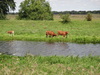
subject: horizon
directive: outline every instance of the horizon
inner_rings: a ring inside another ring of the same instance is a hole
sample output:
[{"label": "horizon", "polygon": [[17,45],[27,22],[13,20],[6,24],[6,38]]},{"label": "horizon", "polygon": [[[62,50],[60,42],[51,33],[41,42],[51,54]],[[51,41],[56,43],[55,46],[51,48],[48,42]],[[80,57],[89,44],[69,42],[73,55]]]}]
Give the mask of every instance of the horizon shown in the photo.
[{"label": "horizon", "polygon": [[[83,11],[87,12],[91,11],[89,12],[94,11],[100,11],[100,10],[72,10],[68,11],[70,10],[67,10],[63,11],[50,11],[53,12],[63,12],[70,11],[68,12],[77,11],[75,12]],[[16,12],[13,11],[9,12],[7,13],[18,13],[20,11]]]}]

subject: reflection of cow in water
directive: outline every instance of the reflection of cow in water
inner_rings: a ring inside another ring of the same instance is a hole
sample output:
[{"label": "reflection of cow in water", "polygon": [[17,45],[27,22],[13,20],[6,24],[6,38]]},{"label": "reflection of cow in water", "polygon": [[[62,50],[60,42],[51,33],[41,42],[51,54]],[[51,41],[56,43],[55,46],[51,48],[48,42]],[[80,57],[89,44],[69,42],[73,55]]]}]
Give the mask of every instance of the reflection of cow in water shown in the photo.
[{"label": "reflection of cow in water", "polygon": [[67,37],[68,32],[66,31],[58,31],[58,35],[62,35],[63,37]]},{"label": "reflection of cow in water", "polygon": [[46,37],[49,37],[47,36],[51,37],[58,36],[52,31],[46,31]]}]

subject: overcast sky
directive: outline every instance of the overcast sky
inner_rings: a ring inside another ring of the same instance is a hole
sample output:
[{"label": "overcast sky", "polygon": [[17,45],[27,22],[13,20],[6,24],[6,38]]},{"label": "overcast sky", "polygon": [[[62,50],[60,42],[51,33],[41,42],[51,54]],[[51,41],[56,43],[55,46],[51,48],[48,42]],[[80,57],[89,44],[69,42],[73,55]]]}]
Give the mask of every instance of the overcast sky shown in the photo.
[{"label": "overcast sky", "polygon": [[[81,11],[86,10],[86,11],[91,10],[100,10],[100,0],[45,0],[49,2],[52,9],[52,11],[69,11],[74,10],[78,11],[83,10]],[[21,2],[25,0],[14,0],[16,3],[16,8],[15,12],[18,12],[20,3]]]}]

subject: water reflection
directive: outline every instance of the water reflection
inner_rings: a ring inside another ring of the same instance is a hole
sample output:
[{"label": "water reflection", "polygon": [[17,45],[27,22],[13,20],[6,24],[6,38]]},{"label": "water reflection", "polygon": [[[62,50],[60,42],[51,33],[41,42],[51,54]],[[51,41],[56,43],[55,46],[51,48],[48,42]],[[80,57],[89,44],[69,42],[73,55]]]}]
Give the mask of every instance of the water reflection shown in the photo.
[{"label": "water reflection", "polygon": [[14,55],[19,56],[23,56],[27,54],[28,53],[35,55],[50,56],[54,55],[61,56],[67,56],[69,55],[78,56],[76,55],[81,56],[88,56],[90,54],[94,56],[96,55],[100,55],[100,44],[83,44],[67,43],[57,42],[51,43],[45,42],[41,42],[25,41],[0,41],[0,52],[3,53]]}]

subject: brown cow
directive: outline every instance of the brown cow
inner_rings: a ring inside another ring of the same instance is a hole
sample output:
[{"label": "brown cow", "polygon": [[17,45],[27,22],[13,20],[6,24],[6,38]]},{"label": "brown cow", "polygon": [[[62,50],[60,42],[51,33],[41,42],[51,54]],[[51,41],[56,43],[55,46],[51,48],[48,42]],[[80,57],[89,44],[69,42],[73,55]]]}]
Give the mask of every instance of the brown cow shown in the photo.
[{"label": "brown cow", "polygon": [[46,37],[49,37],[47,36],[51,37],[58,36],[52,31],[46,31]]},{"label": "brown cow", "polygon": [[14,31],[7,31],[8,34],[13,35],[14,35]]},{"label": "brown cow", "polygon": [[58,35],[62,35],[63,37],[67,37],[68,32],[66,31],[58,31]]}]

